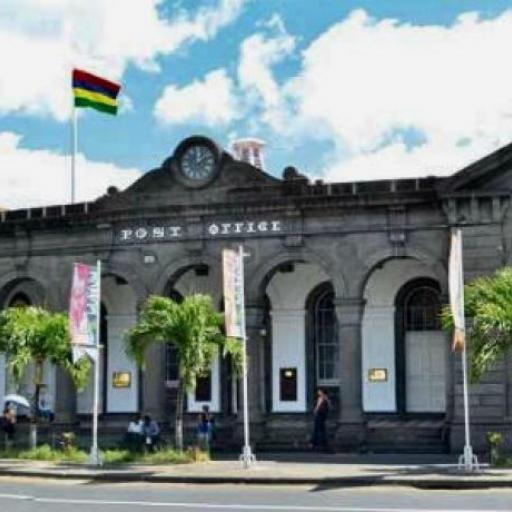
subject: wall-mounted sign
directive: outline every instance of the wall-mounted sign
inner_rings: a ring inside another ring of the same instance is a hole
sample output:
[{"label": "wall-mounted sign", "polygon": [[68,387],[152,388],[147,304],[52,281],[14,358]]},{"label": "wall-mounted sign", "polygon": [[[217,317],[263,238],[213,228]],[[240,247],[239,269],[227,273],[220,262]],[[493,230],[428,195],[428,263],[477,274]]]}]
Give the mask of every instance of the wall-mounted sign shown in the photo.
[{"label": "wall-mounted sign", "polygon": [[[282,232],[282,222],[279,220],[252,220],[250,221],[228,221],[208,222],[203,227],[203,233],[201,238],[216,238],[243,235],[255,236],[256,235],[266,235],[278,234]],[[142,225],[126,226],[117,230],[116,237],[116,241],[121,243],[140,242],[173,241],[179,240],[187,237],[187,227],[184,225],[171,225],[163,223],[158,225]]]},{"label": "wall-mounted sign", "polygon": [[112,382],[112,386],[115,388],[130,388],[131,386],[131,372],[113,372]]},{"label": "wall-mounted sign", "polygon": [[368,370],[368,381],[371,382],[386,382],[388,379],[388,370],[384,368],[372,368]]}]

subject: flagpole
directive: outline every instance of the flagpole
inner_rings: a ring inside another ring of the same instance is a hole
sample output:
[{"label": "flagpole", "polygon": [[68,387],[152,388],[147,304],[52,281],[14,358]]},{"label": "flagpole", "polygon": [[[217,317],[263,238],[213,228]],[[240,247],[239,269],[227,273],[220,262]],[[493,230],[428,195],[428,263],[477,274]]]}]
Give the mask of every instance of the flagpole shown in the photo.
[{"label": "flagpole", "polygon": [[92,444],[89,459],[90,464],[97,466],[102,464],[98,448],[98,416],[99,402],[100,358],[100,327],[101,305],[101,261],[97,259],[97,274],[98,284],[97,305],[96,328],[96,356],[94,364],[94,384],[93,407],[92,438]]},{"label": "flagpole", "polygon": [[72,157],[71,180],[71,203],[73,204],[75,201],[75,189],[76,167],[76,159],[78,144],[78,133],[77,114],[76,107],[74,103],[74,99],[73,97],[72,116]]},{"label": "flagpole", "polygon": [[247,356],[247,338],[246,331],[245,308],[244,274],[244,254],[243,245],[239,245],[239,258],[241,273],[240,279],[241,295],[244,300],[241,310],[241,324],[242,330],[243,352],[243,410],[244,432],[244,444],[240,460],[242,463],[244,468],[249,468],[256,460],[255,456],[252,452],[250,444],[249,421],[248,394],[248,379]]},{"label": "flagpole", "polygon": [[[469,394],[467,372],[466,328],[465,317],[465,313],[462,316],[464,341],[463,344],[463,349],[461,353],[462,361],[463,386],[464,419],[465,443],[463,453],[459,458],[459,466],[464,465],[464,469],[468,471],[477,470],[479,466],[477,458],[473,453],[470,436],[470,422],[469,399]],[[464,280],[463,265],[462,242],[462,232],[461,228],[456,228],[456,237],[459,241],[460,253],[460,262],[458,270],[459,274],[460,298],[463,310],[464,312]]]}]

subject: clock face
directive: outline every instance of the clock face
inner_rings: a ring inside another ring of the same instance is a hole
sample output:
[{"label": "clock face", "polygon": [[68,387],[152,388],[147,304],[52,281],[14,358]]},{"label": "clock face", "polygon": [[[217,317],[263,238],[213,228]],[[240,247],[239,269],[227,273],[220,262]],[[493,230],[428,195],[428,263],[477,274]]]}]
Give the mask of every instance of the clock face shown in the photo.
[{"label": "clock face", "polygon": [[180,160],[180,167],[184,176],[191,180],[200,181],[207,179],[214,173],[216,164],[215,156],[211,149],[204,145],[190,145],[183,153]]}]

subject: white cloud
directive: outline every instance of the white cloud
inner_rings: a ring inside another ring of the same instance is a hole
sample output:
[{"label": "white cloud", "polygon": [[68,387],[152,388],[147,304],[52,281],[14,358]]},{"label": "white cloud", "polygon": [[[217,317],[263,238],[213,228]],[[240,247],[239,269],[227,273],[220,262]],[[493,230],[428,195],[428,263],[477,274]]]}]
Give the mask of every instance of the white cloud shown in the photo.
[{"label": "white cloud", "polygon": [[238,78],[239,84],[246,94],[255,95],[256,102],[261,100],[263,107],[270,108],[278,106],[280,99],[279,85],[273,75],[272,68],[293,52],[296,43],[295,38],[288,34],[281,19],[278,15],[274,15],[264,26],[266,30],[252,35],[243,41],[240,48],[240,60],[238,68]]},{"label": "white cloud", "polygon": [[[70,178],[71,160],[69,155],[60,154],[46,150],[32,150],[21,147],[22,137],[14,132],[0,132],[0,196],[0,207],[6,207],[10,209],[55,204],[64,204],[70,202]],[[115,185],[122,190],[142,175],[139,170],[132,168],[122,168],[110,163],[88,161],[82,154],[78,154],[77,159],[76,193],[77,201],[93,200],[105,193],[108,186]]]},{"label": "white cloud", "polygon": [[[267,110],[261,120],[279,136],[295,144],[313,144],[320,139],[332,143],[331,163],[323,172],[330,179],[340,180],[450,173],[512,140],[512,68],[506,65],[507,52],[512,46],[512,9],[490,19],[482,19],[475,13],[462,14],[451,26],[417,25],[386,19],[378,20],[370,17],[365,11],[356,10],[341,22],[334,24],[309,45],[302,54],[300,73],[278,87],[272,76],[272,62],[262,58],[256,59],[260,66],[254,86],[264,99]],[[244,51],[259,38],[253,36],[242,45],[241,68],[245,58]],[[412,131],[420,136],[413,144],[407,133]]]},{"label": "white cloud", "polygon": [[202,123],[211,127],[228,124],[246,115],[246,126],[256,125],[262,121],[277,129],[282,118],[280,104],[282,97],[279,84],[273,75],[273,68],[291,54],[295,47],[295,38],[289,35],[279,15],[273,15],[269,20],[260,24],[261,30],[245,39],[240,45],[240,60],[238,65],[236,78],[229,77],[225,69],[218,69],[208,73],[201,82],[196,80],[181,88],[172,84],[166,87],[156,104],[154,112],[156,117],[166,124],[193,122]]},{"label": "white cloud", "polygon": [[0,61],[2,65],[0,72],[0,114],[18,112],[26,114],[49,115],[59,120],[68,118],[71,101],[70,70],[74,67],[82,67],[118,81],[129,63],[146,70],[158,70],[158,56],[171,53],[194,41],[206,41],[214,37],[221,28],[233,22],[239,14],[246,0],[220,0],[213,6],[200,8],[192,13],[182,10],[169,19],[164,18],[159,11],[161,0],[132,0],[125,2],[115,2],[111,0],[46,0],[1,0],[0,5]]},{"label": "white cloud", "polygon": [[171,85],[166,87],[155,106],[154,113],[158,120],[165,124],[194,122],[203,123],[209,126],[227,124],[240,115],[238,109],[233,91],[233,83],[224,70],[220,69],[211,72],[206,75],[203,81],[195,81],[181,88]]}]

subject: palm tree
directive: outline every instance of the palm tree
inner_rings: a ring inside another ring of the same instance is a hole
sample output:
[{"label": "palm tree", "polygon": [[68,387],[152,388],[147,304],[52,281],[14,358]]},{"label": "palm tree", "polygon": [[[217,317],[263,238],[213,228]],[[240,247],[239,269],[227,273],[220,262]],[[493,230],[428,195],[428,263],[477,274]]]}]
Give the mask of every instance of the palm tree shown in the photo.
[{"label": "palm tree", "polygon": [[33,381],[35,392],[32,405],[33,409],[34,429],[30,439],[33,448],[37,443],[37,424],[39,417],[39,401],[41,389],[44,385],[43,378],[43,372],[45,361],[61,367],[69,373],[77,389],[81,389],[85,386],[90,366],[89,362],[85,357],[73,364],[67,315],[60,313],[53,313],[39,307],[28,306],[26,307],[10,307],[0,312],[0,352],[6,356],[7,366],[16,383],[20,382],[30,364],[34,366]]},{"label": "palm tree", "polygon": [[[477,278],[464,286],[465,306],[465,315],[471,319],[471,325],[466,334],[471,364],[471,378],[472,382],[478,382],[487,369],[504,357],[512,347],[512,267],[505,267],[496,271],[494,275]],[[449,308],[445,308],[442,317],[444,327],[449,330],[454,327]]]},{"label": "palm tree", "polygon": [[187,296],[180,304],[169,298],[154,295],[149,297],[141,312],[137,324],[126,332],[127,353],[142,367],[144,363],[146,350],[153,343],[170,343],[177,349],[179,364],[179,375],[175,419],[175,444],[178,449],[183,450],[183,417],[185,392],[193,390],[196,384],[196,378],[205,374],[209,369],[214,355],[220,350],[225,355],[230,354],[235,362],[235,367],[240,368],[242,353],[240,344],[237,340],[225,337],[222,332],[223,315],[215,311],[211,297],[199,294]]}]

